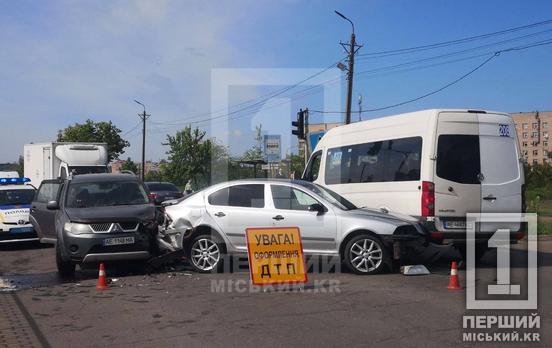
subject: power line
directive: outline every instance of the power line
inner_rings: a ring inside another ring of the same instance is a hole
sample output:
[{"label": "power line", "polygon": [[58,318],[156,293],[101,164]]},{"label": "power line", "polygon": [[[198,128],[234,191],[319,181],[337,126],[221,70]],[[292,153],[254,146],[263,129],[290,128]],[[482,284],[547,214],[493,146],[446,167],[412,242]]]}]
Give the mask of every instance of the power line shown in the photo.
[{"label": "power line", "polygon": [[552,23],[552,20],[547,20],[543,21],[521,26],[494,32],[467,37],[436,43],[399,49],[359,54],[358,56],[371,57],[376,58],[400,54],[409,53],[444,47],[473,41],[510,33],[518,31],[532,28]]},{"label": "power line", "polygon": [[[394,104],[382,107],[376,108],[359,111],[356,113],[363,112],[371,112],[380,111],[400,106],[414,102],[435,94],[440,92],[447,88],[452,86],[474,73],[488,63],[493,59],[498,56],[502,53],[521,50],[533,47],[541,46],[549,44],[552,44],[552,39],[548,39],[540,42],[536,42],[532,44],[509,48],[504,50],[497,51],[493,55],[489,57],[480,64],[473,69],[458,78],[447,84],[435,90],[418,97]],[[331,111],[311,110],[312,112],[325,114],[327,113],[338,114],[342,114],[346,112],[341,111]]]},{"label": "power line", "polygon": [[336,64],[344,60],[346,58],[342,58],[323,69],[294,84],[252,99],[247,101],[245,101],[229,107],[228,109],[247,104],[252,103],[252,104],[230,112],[205,119],[203,120],[189,121],[202,116],[215,114],[215,112],[209,112],[202,114],[177,120],[174,122],[155,122],[156,124],[167,125],[196,124],[218,119],[244,111],[256,106],[261,105],[265,102],[290,90],[320,75],[336,66]]},{"label": "power line", "polygon": [[[452,56],[466,53],[486,47],[524,39],[547,32],[552,30],[546,30],[540,32],[529,34],[514,38],[479,46],[473,48],[430,57],[409,62],[358,72],[354,75],[362,75],[366,74],[373,75],[378,74],[378,75],[404,72],[427,68],[476,58],[499,52],[505,52],[539,46],[546,43],[549,39],[544,40],[540,42],[509,48],[498,51],[493,51],[443,62],[393,71],[394,69]],[[253,104],[231,112],[202,120],[192,121],[183,120],[179,122],[172,123],[166,122],[151,122],[159,125],[172,126],[184,124],[199,124],[228,117],[228,120],[234,120],[248,115],[244,115],[233,117],[229,117],[264,103],[274,97],[284,93],[317,76],[330,69],[334,64],[318,72],[295,84],[267,94],[268,97],[261,100]],[[335,82],[339,82],[341,78],[336,78],[325,81],[319,85],[309,87],[289,96],[293,98],[294,96],[304,97],[315,93],[304,94],[307,92],[318,87]],[[170,131],[171,127],[155,128],[156,131],[161,132],[165,129]],[[380,108],[373,110],[362,110],[362,112],[368,112],[382,110]],[[261,97],[259,97],[236,105],[245,104]],[[344,112],[338,111],[324,113],[338,113],[343,114]],[[285,103],[280,103],[270,107],[273,108]],[[428,96],[439,92],[439,91],[429,94]]]}]

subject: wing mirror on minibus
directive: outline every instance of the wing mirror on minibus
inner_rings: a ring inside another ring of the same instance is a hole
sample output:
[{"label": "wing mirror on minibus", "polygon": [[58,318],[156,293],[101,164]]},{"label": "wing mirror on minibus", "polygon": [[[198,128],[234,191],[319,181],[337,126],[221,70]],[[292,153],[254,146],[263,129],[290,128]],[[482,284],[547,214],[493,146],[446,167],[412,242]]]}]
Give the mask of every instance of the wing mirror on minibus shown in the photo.
[{"label": "wing mirror on minibus", "polygon": [[54,200],[47,202],[46,208],[49,210],[57,210],[59,209],[59,205],[58,201]]},{"label": "wing mirror on minibus", "polygon": [[308,208],[309,211],[316,211],[317,213],[317,215],[321,215],[325,213],[325,209],[323,205],[319,203],[313,203],[315,204],[311,204]]}]

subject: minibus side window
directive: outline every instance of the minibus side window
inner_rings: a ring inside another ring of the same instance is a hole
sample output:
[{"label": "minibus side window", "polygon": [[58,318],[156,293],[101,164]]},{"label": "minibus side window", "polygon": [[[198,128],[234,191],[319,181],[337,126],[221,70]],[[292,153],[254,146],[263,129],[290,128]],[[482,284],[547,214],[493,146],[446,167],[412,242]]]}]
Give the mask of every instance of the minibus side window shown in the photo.
[{"label": "minibus side window", "polygon": [[365,183],[373,182],[412,181],[418,181],[420,177],[422,142],[422,137],[407,138],[388,140],[362,144],[358,144],[329,149],[327,153],[325,172],[325,184]]},{"label": "minibus side window", "polygon": [[480,184],[478,177],[481,170],[479,136],[477,135],[461,135],[455,134],[453,135],[440,135],[438,141],[436,171],[437,176],[443,179],[464,184]]}]

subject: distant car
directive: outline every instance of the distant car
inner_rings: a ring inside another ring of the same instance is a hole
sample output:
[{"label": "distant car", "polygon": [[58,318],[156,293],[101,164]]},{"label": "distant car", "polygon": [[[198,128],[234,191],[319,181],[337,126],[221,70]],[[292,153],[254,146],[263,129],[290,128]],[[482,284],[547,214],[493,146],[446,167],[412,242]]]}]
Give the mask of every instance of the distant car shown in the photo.
[{"label": "distant car", "polygon": [[29,212],[34,195],[36,191],[34,187],[27,184],[30,180],[28,178],[10,177],[4,178],[0,173],[0,243],[18,242],[38,240],[36,233],[33,227],[29,222]]},{"label": "distant car", "polygon": [[360,274],[378,273],[391,266],[392,247],[395,241],[399,241],[409,244],[427,245],[428,231],[415,218],[379,211],[359,208],[335,192],[313,183],[297,180],[241,180],[212,186],[165,208],[166,219],[170,222],[166,229],[166,233],[171,233],[171,228],[175,230],[190,227],[179,235],[181,247],[185,249],[193,267],[200,272],[207,272],[220,269],[224,253],[234,254],[247,252],[246,228],[265,227],[299,227],[305,254],[330,255],[340,256],[345,266],[355,273]]},{"label": "distant car", "polygon": [[73,276],[76,264],[116,260],[126,260],[147,259],[155,251],[157,228],[157,210],[147,197],[147,193],[143,185],[134,175],[122,174],[87,174],[74,176],[68,180],[47,180],[43,181],[32,204],[30,218],[32,224],[36,229],[41,242],[56,244],[56,259],[58,271],[62,276]]},{"label": "distant car", "polygon": [[146,186],[149,192],[149,197],[158,205],[165,201],[169,200],[178,199],[183,197],[183,193],[173,184],[168,182],[145,182],[145,186]]}]

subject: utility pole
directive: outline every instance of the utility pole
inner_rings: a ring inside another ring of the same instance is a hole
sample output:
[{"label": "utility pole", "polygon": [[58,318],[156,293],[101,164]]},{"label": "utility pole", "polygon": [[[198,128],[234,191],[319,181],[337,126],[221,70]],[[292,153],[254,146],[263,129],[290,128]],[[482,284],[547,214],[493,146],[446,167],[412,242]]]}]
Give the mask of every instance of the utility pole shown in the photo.
[{"label": "utility pole", "polygon": [[140,102],[136,100],[134,100],[135,102],[143,107],[143,113],[138,113],[138,115],[142,121],[143,128],[142,147],[142,161],[141,176],[141,180],[144,181],[145,179],[145,164],[146,166],[145,157],[145,153],[146,131],[146,121],[151,115],[146,113],[145,105]]},{"label": "utility pole", "polygon": [[340,44],[345,50],[348,54],[348,68],[345,69],[348,71],[348,85],[347,96],[346,113],[345,124],[351,124],[352,93],[353,87],[354,62],[354,58],[355,54],[363,45],[356,45],[356,39],[354,29],[354,25],[352,21],[338,11],[334,11],[337,15],[348,21],[352,26],[352,31],[350,41],[349,43],[340,42]]},{"label": "utility pole", "polygon": [[306,169],[309,157],[308,150],[308,146],[309,120],[309,111],[307,107],[304,112],[304,163]]},{"label": "utility pole", "polygon": [[362,96],[363,95],[359,94],[358,99],[358,103],[359,111],[358,120],[359,122],[362,121]]}]

